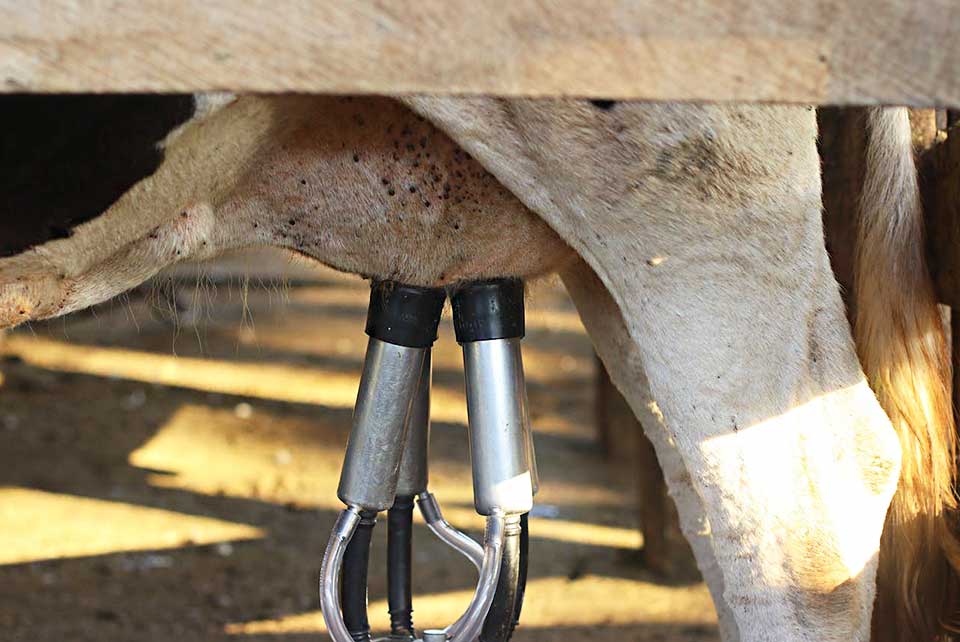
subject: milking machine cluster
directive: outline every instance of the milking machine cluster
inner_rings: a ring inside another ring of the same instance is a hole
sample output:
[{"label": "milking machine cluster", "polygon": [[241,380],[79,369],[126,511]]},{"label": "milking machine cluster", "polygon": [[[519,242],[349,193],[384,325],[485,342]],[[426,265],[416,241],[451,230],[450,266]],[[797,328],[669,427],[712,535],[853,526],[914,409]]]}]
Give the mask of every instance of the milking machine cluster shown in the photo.
[{"label": "milking machine cluster", "polygon": [[379,513],[387,509],[387,581],[391,632],[387,640],[412,641],[417,639],[412,618],[411,572],[412,516],[415,500],[429,528],[441,540],[468,558],[479,572],[476,592],[462,616],[444,629],[423,630],[421,642],[504,642],[510,638],[520,616],[526,579],[527,553],[527,519],[538,484],[519,342],[524,334],[523,282],[512,278],[469,283],[451,293],[456,338],[463,350],[475,509],[487,519],[482,545],[450,525],[443,517],[437,500],[428,490],[428,447],[430,427],[431,348],[435,340],[446,291],[382,281],[372,284],[366,331],[370,336],[338,491],[346,507],[338,517],[323,559],[320,583],[321,608],[330,634],[334,642],[369,642],[371,638],[367,615],[367,569],[372,531]]}]

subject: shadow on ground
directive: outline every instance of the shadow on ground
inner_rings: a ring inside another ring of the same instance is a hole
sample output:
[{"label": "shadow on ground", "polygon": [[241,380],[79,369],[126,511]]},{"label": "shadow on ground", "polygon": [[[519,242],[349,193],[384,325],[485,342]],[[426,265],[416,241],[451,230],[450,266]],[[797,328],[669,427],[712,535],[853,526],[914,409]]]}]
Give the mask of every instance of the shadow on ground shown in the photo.
[{"label": "shadow on ground", "polygon": [[[125,304],[111,304],[79,317],[33,325],[1,344],[0,429],[0,626],[4,639],[27,641],[271,640],[289,642],[323,639],[322,620],[316,610],[316,579],[323,547],[338,508],[334,490],[350,420],[350,407],[271,400],[66,371],[56,366],[30,365],[31,339],[245,363],[278,363],[358,377],[365,342],[362,332],[366,287],[354,280],[327,274],[322,280],[282,291],[220,292],[192,327],[176,326],[135,297]],[[539,293],[543,321],[524,343],[543,489],[538,501],[548,505],[551,518],[533,522],[530,590],[520,640],[717,640],[714,619],[703,586],[663,586],[630,562],[636,539],[628,474],[610,468],[593,445],[590,421],[592,353],[586,336],[570,328],[571,307],[561,293]],[[417,613],[438,625],[457,616],[474,581],[473,570],[420,526],[415,528]],[[432,485],[456,524],[479,535],[480,519],[471,514],[465,431],[461,421],[436,422],[432,444]],[[453,396],[463,389],[458,350],[447,328],[437,349],[436,385]],[[384,528],[376,530],[370,592],[372,612],[384,598]],[[380,611],[371,614],[376,627],[386,620]],[[550,311],[563,318],[551,331]]]}]

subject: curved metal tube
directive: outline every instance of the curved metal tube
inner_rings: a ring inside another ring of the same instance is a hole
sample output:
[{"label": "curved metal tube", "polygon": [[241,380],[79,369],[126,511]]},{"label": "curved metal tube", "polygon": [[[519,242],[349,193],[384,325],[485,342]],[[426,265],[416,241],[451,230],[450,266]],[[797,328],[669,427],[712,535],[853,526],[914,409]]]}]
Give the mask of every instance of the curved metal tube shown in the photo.
[{"label": "curved metal tube", "polygon": [[517,609],[517,602],[519,587],[520,565],[521,515],[508,515],[505,521],[505,536],[499,576],[495,593],[489,612],[485,618],[479,638],[480,642],[509,642],[515,627],[514,618]]},{"label": "curved metal tube", "polygon": [[346,548],[360,521],[360,508],[351,506],[340,513],[332,532],[323,558],[319,588],[322,613],[329,633],[334,642],[354,642],[344,621],[340,605],[340,573]]},{"label": "curved metal tube", "polygon": [[487,518],[484,540],[484,554],[476,589],[473,598],[462,616],[446,629],[451,642],[473,642],[478,638],[495,595],[503,552],[506,519],[503,513],[498,511]]},{"label": "curved metal tube", "polygon": [[418,497],[418,505],[429,529],[442,541],[463,555],[480,571],[484,557],[484,548],[474,540],[451,525],[444,519],[438,503],[434,495],[429,492],[423,492]]}]

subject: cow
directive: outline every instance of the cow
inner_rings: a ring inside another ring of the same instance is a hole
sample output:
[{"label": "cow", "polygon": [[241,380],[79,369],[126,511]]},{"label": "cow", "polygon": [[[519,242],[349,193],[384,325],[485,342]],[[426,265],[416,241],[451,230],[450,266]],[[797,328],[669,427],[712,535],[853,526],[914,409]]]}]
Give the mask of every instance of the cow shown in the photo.
[{"label": "cow", "polygon": [[[559,272],[612,379],[638,415],[656,450],[682,525],[716,605],[723,640],[805,642],[925,639],[946,636],[956,589],[957,541],[953,530],[955,441],[948,392],[945,341],[923,255],[922,220],[905,110],[872,109],[868,122],[868,163],[858,220],[856,324],[851,332],[824,244],[815,111],[800,106],[655,104],[574,99],[416,97],[212,96],[100,97],[110,108],[99,109],[95,97],[8,97],[7,123],[25,122],[18,140],[5,139],[3,165],[21,168],[3,184],[9,209],[0,218],[0,327],[60,315],[97,303],[140,283],[167,265],[247,246],[280,246],[340,270],[419,285],[456,287],[459,282],[493,276],[533,277]],[[50,147],[40,134],[52,126],[59,135]],[[106,168],[111,182],[93,184]]]}]

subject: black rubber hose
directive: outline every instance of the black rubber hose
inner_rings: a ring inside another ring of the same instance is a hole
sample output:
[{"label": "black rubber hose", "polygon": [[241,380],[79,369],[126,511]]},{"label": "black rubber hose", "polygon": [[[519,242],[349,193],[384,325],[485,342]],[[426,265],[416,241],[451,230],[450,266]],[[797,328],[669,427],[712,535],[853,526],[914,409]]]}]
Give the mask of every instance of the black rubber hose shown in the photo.
[{"label": "black rubber hose", "polygon": [[411,578],[412,570],[412,518],[414,503],[414,495],[396,496],[395,502],[388,512],[387,561],[388,603],[391,626],[391,638],[399,637],[412,639],[414,637]]},{"label": "black rubber hose", "polygon": [[503,553],[496,591],[489,611],[485,619],[479,638],[480,642],[505,642],[510,639],[515,626],[516,606],[518,591],[520,560],[521,520],[508,524],[505,531]]},{"label": "black rubber hose", "polygon": [[518,625],[524,601],[528,569],[529,545],[529,513],[525,513],[521,516],[520,549],[520,554],[518,577],[518,583],[511,634]]},{"label": "black rubber hose", "polygon": [[370,627],[367,615],[367,588],[368,568],[371,538],[377,515],[376,511],[362,511],[360,521],[354,534],[345,551],[341,576],[341,605],[344,622],[352,638],[357,642],[371,642]]}]

